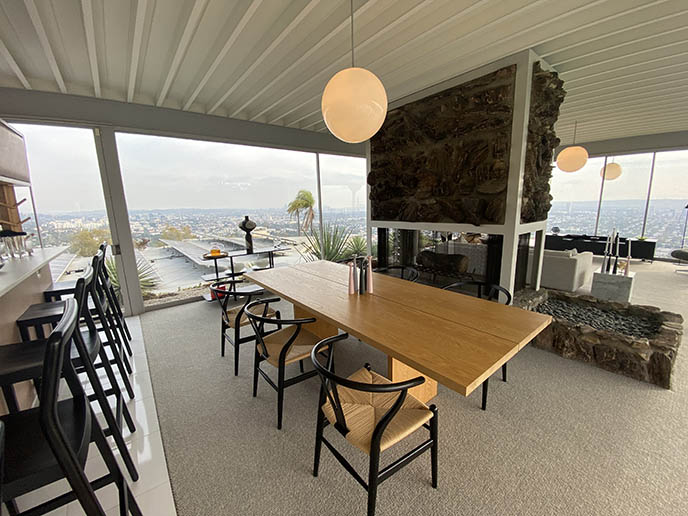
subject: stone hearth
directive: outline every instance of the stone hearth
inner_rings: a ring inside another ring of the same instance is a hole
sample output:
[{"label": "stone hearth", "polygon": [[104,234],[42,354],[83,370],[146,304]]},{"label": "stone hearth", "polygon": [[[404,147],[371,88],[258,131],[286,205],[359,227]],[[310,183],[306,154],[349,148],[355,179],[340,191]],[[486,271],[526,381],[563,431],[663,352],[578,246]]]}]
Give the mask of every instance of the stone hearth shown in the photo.
[{"label": "stone hearth", "polygon": [[513,303],[525,309],[553,315],[553,323],[531,342],[534,346],[554,352],[565,357],[593,364],[606,370],[660,386],[667,389],[671,388],[671,373],[681,340],[683,318],[679,314],[663,311],[656,307],[606,301],[586,295],[579,295],[558,291],[542,289],[537,292],[530,290],[519,291]]}]

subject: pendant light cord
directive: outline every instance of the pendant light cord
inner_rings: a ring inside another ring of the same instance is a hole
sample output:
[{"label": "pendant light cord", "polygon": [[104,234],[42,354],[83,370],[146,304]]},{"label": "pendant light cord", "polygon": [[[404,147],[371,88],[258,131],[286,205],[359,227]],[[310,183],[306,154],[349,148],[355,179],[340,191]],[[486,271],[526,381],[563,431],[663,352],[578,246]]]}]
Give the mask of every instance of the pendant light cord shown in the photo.
[{"label": "pendant light cord", "polygon": [[575,146],[576,139],[577,125],[577,121],[574,121],[574,130],[573,139],[573,143]]},{"label": "pendant light cord", "polygon": [[351,23],[351,63],[352,69],[354,66],[354,17],[353,0],[350,0]]}]

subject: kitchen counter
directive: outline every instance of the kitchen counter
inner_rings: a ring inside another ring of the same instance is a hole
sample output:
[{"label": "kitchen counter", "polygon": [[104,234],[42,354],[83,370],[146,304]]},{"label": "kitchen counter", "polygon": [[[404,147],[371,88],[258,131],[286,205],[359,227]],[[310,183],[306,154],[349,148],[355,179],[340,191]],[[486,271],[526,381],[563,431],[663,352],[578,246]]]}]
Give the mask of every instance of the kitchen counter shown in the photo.
[{"label": "kitchen counter", "polygon": [[35,249],[32,256],[26,257],[19,259],[8,259],[0,270],[0,298],[28,279],[34,274],[38,272],[51,261],[59,256],[67,250],[67,247],[57,247],[55,248]]}]

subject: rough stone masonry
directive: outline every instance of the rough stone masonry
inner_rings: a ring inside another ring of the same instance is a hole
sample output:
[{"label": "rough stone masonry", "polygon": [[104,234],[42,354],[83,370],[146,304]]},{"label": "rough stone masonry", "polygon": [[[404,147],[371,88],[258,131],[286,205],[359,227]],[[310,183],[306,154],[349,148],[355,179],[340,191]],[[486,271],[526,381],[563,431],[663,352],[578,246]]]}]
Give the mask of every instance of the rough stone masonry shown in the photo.
[{"label": "rough stone masonry", "polygon": [[553,323],[531,342],[536,347],[554,352],[564,357],[574,359],[593,364],[606,370],[660,386],[666,389],[671,389],[671,374],[681,340],[683,319],[679,314],[663,311],[654,306],[636,305],[600,300],[591,296],[543,289],[539,291],[523,290],[516,294],[514,305],[527,309],[553,315]]}]

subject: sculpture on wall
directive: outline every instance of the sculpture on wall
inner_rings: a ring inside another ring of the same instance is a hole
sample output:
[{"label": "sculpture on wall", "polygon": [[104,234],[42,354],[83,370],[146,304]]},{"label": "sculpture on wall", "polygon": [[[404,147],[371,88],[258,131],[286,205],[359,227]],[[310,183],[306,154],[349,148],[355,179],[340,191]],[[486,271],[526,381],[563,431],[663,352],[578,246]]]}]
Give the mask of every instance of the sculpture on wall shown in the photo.
[{"label": "sculpture on wall", "polygon": [[559,109],[564,99],[566,93],[563,88],[563,81],[559,79],[557,73],[543,70],[537,61],[533,69],[530,112],[521,211],[521,222],[525,223],[545,220],[551,206],[550,184],[554,151],[560,142],[555,133],[554,127],[559,115]]},{"label": "sculpture on wall", "polygon": [[[512,65],[390,111],[382,128],[371,141],[371,170],[367,180],[370,186],[371,216],[372,221],[396,221],[437,223],[504,224],[508,178],[516,66]],[[552,153],[559,141],[553,130],[565,92],[556,73],[543,71],[537,64],[534,72],[522,212],[522,221],[527,222],[545,219],[550,206],[549,183]]]},{"label": "sculpture on wall", "polygon": [[389,112],[383,127],[371,141],[371,171],[367,179],[370,185],[371,215],[373,220],[486,224],[503,224],[504,220],[516,66],[512,65],[417,101],[407,104]]}]

